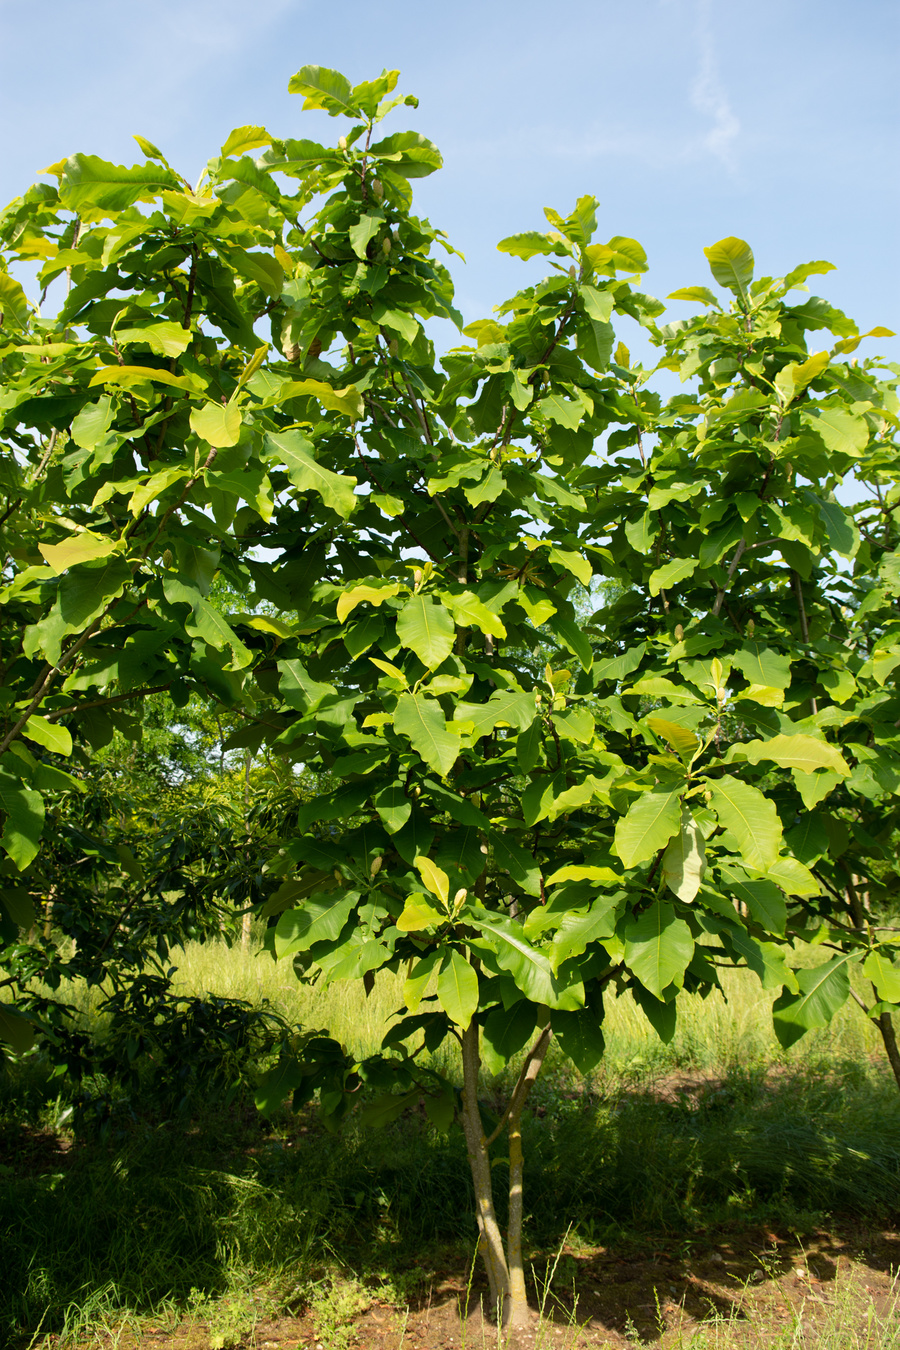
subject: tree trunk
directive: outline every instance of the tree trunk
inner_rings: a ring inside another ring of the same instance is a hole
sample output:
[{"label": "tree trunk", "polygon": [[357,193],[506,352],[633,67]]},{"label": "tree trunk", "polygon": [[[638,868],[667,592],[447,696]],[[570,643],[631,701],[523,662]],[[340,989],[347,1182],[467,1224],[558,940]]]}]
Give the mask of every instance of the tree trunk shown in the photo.
[{"label": "tree trunk", "polygon": [[899,1091],[900,1089],[900,1052],[898,1048],[896,1035],[890,1011],[884,1011],[877,1017],[877,1022],[883,1041],[887,1057],[891,1066]]},{"label": "tree trunk", "polygon": [[[480,1065],[478,1024],[474,1019],[463,1034],[463,1123],[475,1193],[480,1251],[484,1259],[489,1281],[492,1314],[503,1327],[520,1328],[531,1325],[531,1315],[528,1305],[522,1248],[524,1158],[521,1134],[521,1114],[532,1086],[540,1071],[551,1037],[549,1026],[543,1030],[524,1063],[507,1110],[490,1139],[485,1137],[477,1100],[478,1073]],[[508,1134],[509,1166],[509,1222],[505,1250],[494,1206],[489,1146],[505,1126]]]}]

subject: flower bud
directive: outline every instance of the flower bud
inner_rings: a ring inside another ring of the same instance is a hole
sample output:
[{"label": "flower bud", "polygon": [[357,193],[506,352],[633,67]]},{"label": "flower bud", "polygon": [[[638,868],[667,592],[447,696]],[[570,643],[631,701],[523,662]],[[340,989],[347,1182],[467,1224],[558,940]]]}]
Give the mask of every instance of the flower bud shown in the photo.
[{"label": "flower bud", "polygon": [[376,178],[373,180],[372,185],[373,194],[378,201],[382,201],[384,194],[384,189],[380,180]]},{"label": "flower bud", "polygon": [[390,237],[385,237],[382,243],[382,249],[385,256],[389,256],[391,252],[392,244]]},{"label": "flower bud", "polygon": [[339,138],[338,145],[341,151],[346,151],[347,147],[347,138],[343,135]]},{"label": "flower bud", "polygon": [[383,857],[379,855],[373,859],[370,869],[370,877],[374,878],[381,869],[383,862]]}]

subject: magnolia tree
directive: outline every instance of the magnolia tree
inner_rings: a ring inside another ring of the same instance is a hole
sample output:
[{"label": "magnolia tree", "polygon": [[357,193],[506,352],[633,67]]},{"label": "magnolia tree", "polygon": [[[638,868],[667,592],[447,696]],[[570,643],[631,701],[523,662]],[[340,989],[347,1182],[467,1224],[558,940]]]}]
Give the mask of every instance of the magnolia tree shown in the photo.
[{"label": "magnolia tree", "polygon": [[[324,1119],[337,1125],[366,1085],[365,1119],[386,1124],[422,1095],[433,1124],[465,1130],[483,1255],[495,1310],[512,1326],[528,1318],[522,1251],[522,1112],[551,1040],[586,1074],[601,1060],[604,992],[629,990],[660,1037],[672,1037],[681,995],[716,988],[720,965],[745,964],[776,991],[775,1024],[785,1044],[828,1020],[849,995],[851,964],[862,961],[889,1050],[900,969],[864,895],[890,887],[897,771],[897,463],[892,372],[857,360],[855,324],[805,288],[825,262],[754,282],[750,247],[731,237],[705,250],[719,293],[697,286],[670,297],[703,312],[658,327],[665,305],[637,289],[647,258],[634,239],[596,240],[598,203],[590,197],[498,247],[550,272],[463,332],[466,342],[437,360],[426,321],[456,314],[443,234],[412,212],[411,181],[440,168],[438,149],[414,131],[382,135],[398,73],[353,87],[335,71],[306,66],[290,83],[307,108],[350,119],[335,148],[240,127],[192,187],[144,140],[145,163],[128,169],[80,154],[52,167],[59,187],[37,186],[6,210],[1,228],[9,258],[38,260],[40,284],[67,291],[54,318],[41,317],[9,274],[0,272],[5,476],[4,725],[0,770],[7,907],[13,923],[42,885],[40,841],[44,794],[78,790],[91,747],[118,730],[139,734],[133,708],[147,691],[166,689],[177,705],[198,690],[242,719],[231,746],[278,756],[321,781],[269,870],[270,947],[305,979],[371,981],[379,969],[403,973],[402,1008],[378,1055],[356,1064],[325,1034],[300,1037],[259,1084],[261,1108],[318,1097]],[[665,403],[613,330],[618,316],[639,324],[686,388]],[[487,1125],[478,1100],[479,1065],[497,1070],[521,1054],[521,1071],[502,1118]],[[510,1167],[506,1236],[495,1211],[490,1146],[504,1134]],[[450,1038],[462,1048],[462,1092],[431,1068],[428,1055]],[[834,494],[847,476],[872,485],[871,501],[845,507]],[[247,600],[242,611],[213,604],[209,588],[218,575]],[[823,948],[798,964],[798,941]]]}]

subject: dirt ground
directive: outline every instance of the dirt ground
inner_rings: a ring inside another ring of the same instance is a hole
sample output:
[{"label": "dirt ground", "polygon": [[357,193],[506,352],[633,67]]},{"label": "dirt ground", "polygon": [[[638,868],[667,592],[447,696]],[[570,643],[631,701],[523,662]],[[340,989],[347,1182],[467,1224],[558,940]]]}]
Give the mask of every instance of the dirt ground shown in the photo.
[{"label": "dirt ground", "polygon": [[[672,1243],[617,1254],[603,1249],[561,1251],[549,1292],[538,1289],[537,1303],[544,1302],[530,1330],[509,1338],[482,1316],[483,1285],[477,1277],[468,1285],[465,1272],[434,1272],[422,1295],[405,1307],[384,1303],[376,1295],[352,1317],[316,1316],[311,1309],[300,1309],[297,1316],[263,1319],[224,1331],[199,1320],[112,1327],[79,1343],[102,1350],[300,1350],[480,1350],[487,1347],[533,1350],[650,1346],[665,1350],[691,1346],[742,1347],[817,1346],[840,1330],[861,1344],[900,1345],[900,1309],[894,1272],[900,1269],[900,1233],[849,1230],[841,1237],[821,1231],[801,1245],[795,1235],[745,1229],[738,1233],[711,1235],[678,1251]],[[32,1342],[34,1350],[52,1350],[61,1343],[51,1336]]]}]

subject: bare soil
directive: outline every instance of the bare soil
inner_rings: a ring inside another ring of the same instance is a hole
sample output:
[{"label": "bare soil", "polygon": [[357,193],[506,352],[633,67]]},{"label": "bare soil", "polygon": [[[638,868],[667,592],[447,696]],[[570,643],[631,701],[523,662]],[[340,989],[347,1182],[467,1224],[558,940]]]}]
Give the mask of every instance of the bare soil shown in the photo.
[{"label": "bare soil", "polygon": [[[900,1343],[900,1311],[895,1271],[900,1270],[900,1233],[847,1227],[840,1233],[819,1231],[800,1245],[796,1236],[764,1229],[711,1233],[680,1246],[671,1240],[625,1252],[562,1249],[548,1294],[542,1294],[540,1272],[534,1304],[544,1303],[531,1329],[507,1337],[482,1314],[486,1291],[478,1276],[469,1284],[466,1271],[432,1271],[423,1294],[404,1306],[384,1302],[374,1291],[371,1304],[343,1323],[323,1325],[312,1308],[301,1308],[296,1316],[261,1319],[231,1333],[225,1344],[235,1350],[473,1350],[501,1346],[510,1350],[573,1350],[597,1346],[617,1350],[641,1344],[670,1350],[696,1343],[753,1350],[785,1344],[816,1346],[825,1326],[863,1333],[878,1322],[885,1344]],[[79,1350],[223,1350],[222,1331],[191,1318],[177,1323],[123,1324],[78,1342]],[[63,1350],[60,1338],[48,1336],[34,1342],[34,1350]]]}]

